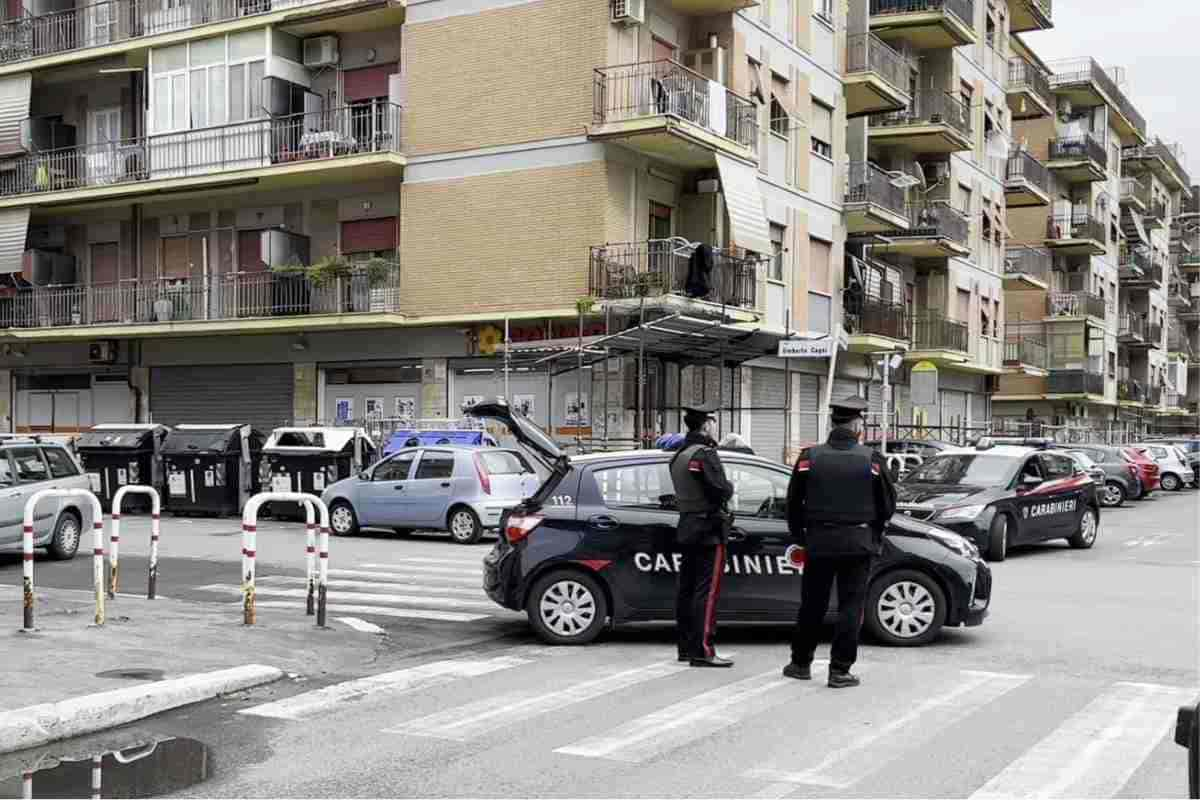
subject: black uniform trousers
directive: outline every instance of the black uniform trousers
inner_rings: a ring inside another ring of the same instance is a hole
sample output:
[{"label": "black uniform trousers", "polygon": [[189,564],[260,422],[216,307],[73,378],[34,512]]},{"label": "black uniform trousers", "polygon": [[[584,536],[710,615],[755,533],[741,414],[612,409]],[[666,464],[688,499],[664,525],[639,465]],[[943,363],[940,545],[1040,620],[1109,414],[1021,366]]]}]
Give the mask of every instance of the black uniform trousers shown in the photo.
[{"label": "black uniform trousers", "polygon": [[835,578],[838,592],[838,610],[831,650],[830,669],[836,672],[847,672],[856,661],[859,637],[872,561],[870,555],[851,555],[815,557],[809,555],[804,567],[801,590],[802,605],[799,611],[792,643],[792,662],[801,665],[811,665],[828,607]]},{"label": "black uniform trousers", "polygon": [[716,626],[716,614],[725,562],[725,544],[680,545],[681,559],[677,585],[676,608],[677,640],[679,655],[691,658],[706,658],[715,655],[713,643]]}]

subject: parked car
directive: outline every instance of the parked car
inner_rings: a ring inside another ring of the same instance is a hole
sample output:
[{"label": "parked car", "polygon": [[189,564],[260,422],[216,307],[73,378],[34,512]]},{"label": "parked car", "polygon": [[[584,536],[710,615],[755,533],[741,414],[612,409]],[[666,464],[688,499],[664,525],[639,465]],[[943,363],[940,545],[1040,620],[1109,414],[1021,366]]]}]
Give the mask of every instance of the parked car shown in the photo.
[{"label": "parked car", "polygon": [[1158,464],[1150,457],[1134,446],[1122,448],[1123,455],[1137,467],[1139,480],[1143,490],[1137,499],[1144,499],[1152,492],[1160,488],[1160,469]]},{"label": "parked car", "polygon": [[1140,498],[1143,491],[1138,467],[1123,455],[1120,448],[1103,445],[1085,444],[1087,445],[1062,445],[1061,448],[1073,453],[1082,453],[1104,471],[1105,477],[1103,481],[1098,483],[1098,491],[1102,505],[1106,507],[1119,507],[1128,499],[1136,500]]},{"label": "parked car", "polygon": [[1155,461],[1159,467],[1161,488],[1165,491],[1178,491],[1185,487],[1194,485],[1195,481],[1194,473],[1190,466],[1175,447],[1168,443],[1146,443],[1133,446]]},{"label": "parked car", "polygon": [[[887,441],[887,449],[889,454],[910,454],[925,457],[929,457],[954,447],[954,445],[945,441],[903,438],[895,439],[889,437]],[[879,439],[864,441],[865,446],[878,450],[881,443]]]},{"label": "parked car", "polygon": [[1094,482],[1100,495],[1101,505],[1105,505],[1103,498],[1103,493],[1100,487],[1106,486],[1107,473],[1092,459],[1087,454],[1080,451],[1067,450],[1067,454],[1072,457]]},{"label": "parked car", "polygon": [[478,543],[484,530],[498,527],[503,510],[516,506],[535,489],[540,481],[523,453],[515,450],[443,445],[402,449],[365,472],[330,485],[322,494],[322,500],[329,506],[331,531],[338,535],[353,535],[363,528],[385,528],[400,531],[419,529],[448,531],[455,542],[465,544]]},{"label": "parked car", "polygon": [[[15,437],[0,441],[0,521],[0,551],[22,550],[22,523],[25,504],[36,491],[49,488],[90,490],[90,482],[68,450],[60,444],[41,441],[36,437],[23,439]],[[92,508],[76,498],[45,498],[37,504],[34,515],[34,546],[46,549],[52,558],[65,560],[73,558],[80,544],[81,532],[92,528]]]}]

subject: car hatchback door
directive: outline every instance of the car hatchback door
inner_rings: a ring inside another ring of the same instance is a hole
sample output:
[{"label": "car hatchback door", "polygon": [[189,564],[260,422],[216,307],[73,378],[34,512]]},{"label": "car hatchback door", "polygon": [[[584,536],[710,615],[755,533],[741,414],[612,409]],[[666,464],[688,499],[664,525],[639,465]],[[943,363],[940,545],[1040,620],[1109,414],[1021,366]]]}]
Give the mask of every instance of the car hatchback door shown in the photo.
[{"label": "car hatchback door", "polygon": [[362,481],[358,486],[356,510],[361,525],[376,526],[401,527],[407,524],[405,520],[405,485],[419,451],[403,451],[376,466],[372,472],[369,480]]}]

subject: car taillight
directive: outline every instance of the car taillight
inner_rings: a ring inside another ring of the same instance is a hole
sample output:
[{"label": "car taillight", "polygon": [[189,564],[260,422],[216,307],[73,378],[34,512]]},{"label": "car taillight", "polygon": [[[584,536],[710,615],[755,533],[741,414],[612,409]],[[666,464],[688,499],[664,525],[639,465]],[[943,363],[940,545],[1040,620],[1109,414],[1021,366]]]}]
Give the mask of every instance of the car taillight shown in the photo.
[{"label": "car taillight", "polygon": [[506,538],[510,544],[515,544],[525,539],[541,523],[543,518],[539,515],[520,515],[514,514],[509,516],[505,530]]},{"label": "car taillight", "polygon": [[479,481],[482,489],[485,494],[491,495],[491,488],[490,477],[479,453],[474,453],[474,461]]}]

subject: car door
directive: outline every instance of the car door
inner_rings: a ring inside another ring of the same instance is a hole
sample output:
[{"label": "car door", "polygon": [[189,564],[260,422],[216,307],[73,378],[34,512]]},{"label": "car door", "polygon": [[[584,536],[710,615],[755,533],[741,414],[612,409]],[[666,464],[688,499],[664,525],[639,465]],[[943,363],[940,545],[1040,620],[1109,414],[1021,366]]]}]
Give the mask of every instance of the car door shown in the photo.
[{"label": "car door", "polygon": [[446,515],[456,481],[455,475],[456,453],[450,450],[423,449],[419,458],[412,478],[408,481],[404,491],[404,510],[409,523],[440,528],[445,525]]},{"label": "car door", "polygon": [[[9,448],[9,454],[13,463],[17,480],[20,487],[22,496],[20,502],[23,512],[23,505],[35,491],[50,487],[50,475],[49,468],[39,447],[34,446]],[[46,498],[37,504],[34,515],[34,537],[40,539],[49,533],[62,502],[59,498]]]},{"label": "car door", "polygon": [[1065,454],[1045,452],[1040,455],[1045,481],[1037,492],[1038,502],[1031,511],[1038,521],[1039,538],[1054,538],[1071,535],[1077,528],[1079,517],[1083,510],[1083,489],[1091,480],[1075,461]]},{"label": "car door", "polygon": [[6,451],[0,451],[0,548],[9,549],[21,542],[23,510],[28,491],[16,480],[13,466]]},{"label": "car door", "polygon": [[800,602],[800,584],[802,568],[789,560],[789,549],[794,543],[788,530],[786,505],[790,473],[758,463],[727,459],[724,469],[735,490],[729,505],[735,516],[735,529],[729,545],[726,581],[722,589],[722,608],[732,613],[727,615],[752,620],[761,620],[773,617],[794,618]]},{"label": "car door", "polygon": [[1045,482],[1045,474],[1040,458],[1035,454],[1026,457],[1017,473],[1013,487],[1014,497],[1012,504],[1018,517],[1017,531],[1010,531],[1010,544],[1037,540],[1043,527],[1041,518],[1035,511],[1044,501],[1039,491]]},{"label": "car door", "polygon": [[379,464],[371,471],[369,480],[362,481],[357,488],[357,500],[355,510],[361,525],[399,527],[403,526],[406,483],[419,451],[410,450],[400,452]]}]

